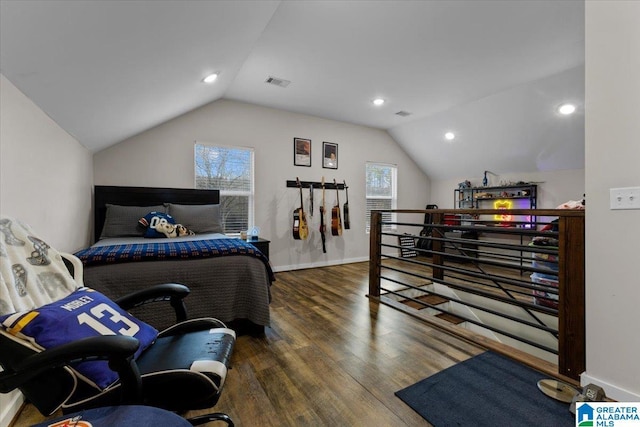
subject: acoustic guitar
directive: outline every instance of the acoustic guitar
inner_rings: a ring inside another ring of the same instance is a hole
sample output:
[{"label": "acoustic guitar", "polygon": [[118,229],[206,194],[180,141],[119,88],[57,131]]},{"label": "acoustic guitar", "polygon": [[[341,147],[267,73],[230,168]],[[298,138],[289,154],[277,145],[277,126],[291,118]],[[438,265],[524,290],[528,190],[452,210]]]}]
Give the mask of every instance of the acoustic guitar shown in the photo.
[{"label": "acoustic guitar", "polygon": [[340,210],[339,195],[338,186],[334,178],[334,183],[336,191],[336,204],[332,209],[332,218],[331,229],[332,235],[337,236],[342,236],[342,223],[340,214]]},{"label": "acoustic guitar", "polygon": [[298,178],[296,178],[297,183],[300,193],[300,207],[293,211],[293,238],[297,240],[305,240],[308,235],[308,229],[306,217],[303,207],[303,203],[302,188],[301,184]]},{"label": "acoustic guitar", "polygon": [[326,253],[326,244],[325,246],[326,238],[325,236],[326,226],[324,222],[325,202],[325,188],[324,175],[321,182],[322,190],[322,202],[319,209],[320,211],[320,227],[319,229],[321,237],[323,253]]},{"label": "acoustic guitar", "polygon": [[349,205],[348,198],[348,190],[347,192],[348,186],[346,185],[346,181],[347,180],[343,181],[345,191],[346,199],[346,200],[343,206],[343,213],[344,229],[350,229],[349,208],[348,203]]}]

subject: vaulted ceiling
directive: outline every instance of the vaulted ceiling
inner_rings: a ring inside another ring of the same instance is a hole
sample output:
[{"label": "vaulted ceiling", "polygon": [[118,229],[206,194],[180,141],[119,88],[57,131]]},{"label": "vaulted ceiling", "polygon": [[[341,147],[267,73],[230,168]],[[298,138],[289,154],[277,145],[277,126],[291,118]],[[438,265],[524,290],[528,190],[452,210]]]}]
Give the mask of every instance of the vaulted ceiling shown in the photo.
[{"label": "vaulted ceiling", "polygon": [[[0,7],[0,71],[65,130],[92,151],[98,151],[202,105],[225,98],[387,130],[429,176],[438,179],[480,175],[484,169],[496,172],[536,171],[583,168],[584,160],[584,1],[490,1],[266,1],[24,1],[2,0]],[[560,116],[555,110],[562,102],[573,102],[579,108],[573,116]],[[292,82],[285,88],[264,83],[269,76]],[[212,71],[220,74],[214,84],[202,84],[202,79]],[[443,134],[449,130],[457,135],[453,141],[445,141]],[[377,108],[370,102],[378,96],[387,102]],[[401,111],[409,112],[408,117],[395,114]]]}]

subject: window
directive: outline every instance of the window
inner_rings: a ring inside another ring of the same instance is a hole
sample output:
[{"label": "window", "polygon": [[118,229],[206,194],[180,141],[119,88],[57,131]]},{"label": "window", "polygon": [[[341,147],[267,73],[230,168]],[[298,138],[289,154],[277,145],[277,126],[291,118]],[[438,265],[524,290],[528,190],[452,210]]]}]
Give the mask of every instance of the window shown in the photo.
[{"label": "window", "polygon": [[253,223],[254,215],[254,180],[253,176],[254,162],[254,153],[252,148],[215,146],[196,143],[195,148],[195,185],[197,189],[220,189],[220,206],[222,227],[225,233],[238,233],[243,230],[247,230]]},{"label": "window", "polygon": [[[397,203],[397,167],[394,165],[379,163],[366,163],[366,231],[369,232],[371,224],[371,210],[396,209]],[[396,214],[388,212],[382,214],[382,221],[396,222]],[[396,230],[396,225],[383,225],[383,230]]]}]

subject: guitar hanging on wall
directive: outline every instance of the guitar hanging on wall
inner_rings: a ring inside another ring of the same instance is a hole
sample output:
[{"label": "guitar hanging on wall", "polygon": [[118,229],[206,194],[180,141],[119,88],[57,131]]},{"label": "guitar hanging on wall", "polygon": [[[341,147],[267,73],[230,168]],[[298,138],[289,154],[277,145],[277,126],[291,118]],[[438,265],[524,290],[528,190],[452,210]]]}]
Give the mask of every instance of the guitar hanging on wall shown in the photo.
[{"label": "guitar hanging on wall", "polygon": [[343,214],[344,228],[345,230],[350,229],[349,207],[348,196],[348,190],[347,192],[348,187],[346,184],[346,180],[343,181],[345,192],[346,200],[343,206]]},{"label": "guitar hanging on wall", "polygon": [[321,182],[322,190],[322,202],[319,209],[320,211],[320,227],[319,229],[321,237],[323,253],[326,253],[326,244],[325,246],[326,239],[325,235],[326,227],[324,222],[325,202],[325,190],[324,175]]},{"label": "guitar hanging on wall", "polygon": [[297,183],[300,193],[300,207],[293,211],[293,238],[297,240],[305,240],[308,235],[308,230],[306,218],[305,213],[303,208],[303,204],[302,187],[298,177],[296,179]]},{"label": "guitar hanging on wall", "polygon": [[334,178],[334,183],[336,190],[336,204],[332,209],[332,218],[331,229],[332,235],[337,236],[342,236],[342,224],[341,220],[340,211],[339,195],[338,186]]}]

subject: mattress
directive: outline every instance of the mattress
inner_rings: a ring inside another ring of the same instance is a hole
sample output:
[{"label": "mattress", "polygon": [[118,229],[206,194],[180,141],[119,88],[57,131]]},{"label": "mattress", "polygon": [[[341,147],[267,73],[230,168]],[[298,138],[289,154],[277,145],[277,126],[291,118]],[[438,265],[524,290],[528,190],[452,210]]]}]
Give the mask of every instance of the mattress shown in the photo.
[{"label": "mattress", "polygon": [[[178,283],[189,287],[192,293],[184,300],[189,318],[214,317],[226,323],[241,320],[246,320],[260,326],[268,326],[270,322],[269,304],[272,274],[269,267],[261,259],[254,256],[234,255],[234,256],[180,259],[170,259],[154,261],[115,263],[100,265],[84,265],[84,283],[114,299],[118,298],[132,292],[162,283]],[[165,302],[145,305],[131,310],[132,314],[160,329],[167,327],[175,322],[175,316],[172,308]],[[102,239],[91,247],[107,246],[117,244],[133,244],[143,242],[148,243],[150,239],[132,238]],[[188,240],[207,238],[227,238],[223,235],[200,235],[177,238]],[[178,239],[153,239],[159,242],[166,240],[176,241]]]}]

